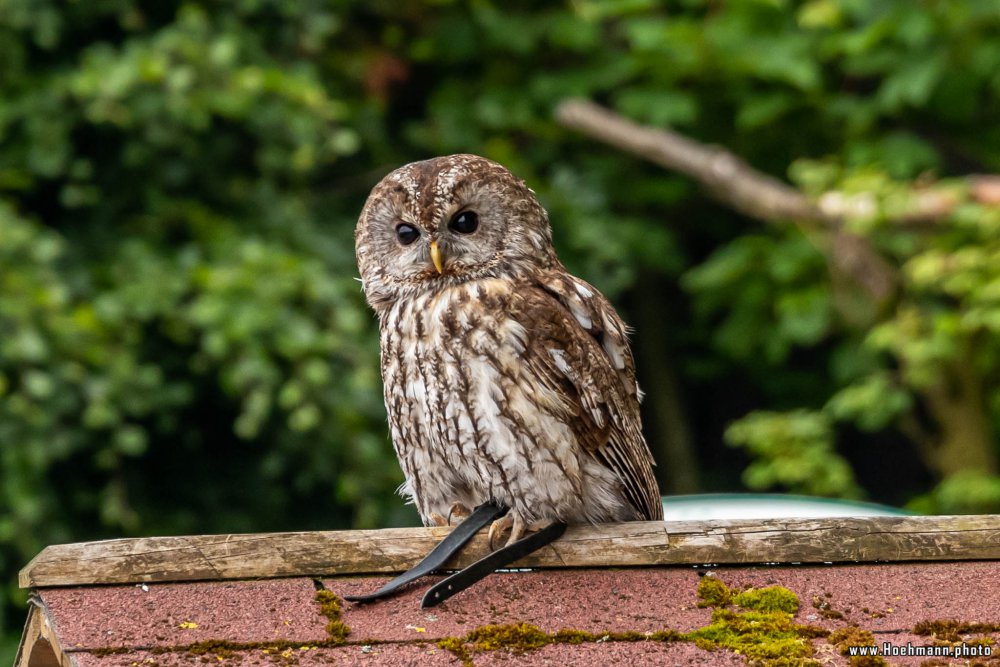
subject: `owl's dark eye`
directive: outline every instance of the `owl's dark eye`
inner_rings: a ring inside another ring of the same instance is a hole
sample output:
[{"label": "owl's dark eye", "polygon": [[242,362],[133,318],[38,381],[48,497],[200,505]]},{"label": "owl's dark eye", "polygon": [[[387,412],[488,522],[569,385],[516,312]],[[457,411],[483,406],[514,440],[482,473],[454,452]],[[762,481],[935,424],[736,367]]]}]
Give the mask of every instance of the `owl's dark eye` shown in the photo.
[{"label": "owl's dark eye", "polygon": [[419,230],[413,226],[405,223],[397,225],[396,230],[397,238],[402,245],[409,245],[415,241],[420,235]]},{"label": "owl's dark eye", "polygon": [[473,211],[464,211],[455,215],[450,221],[448,226],[450,230],[462,234],[470,234],[476,231],[479,225],[479,219],[477,214]]}]

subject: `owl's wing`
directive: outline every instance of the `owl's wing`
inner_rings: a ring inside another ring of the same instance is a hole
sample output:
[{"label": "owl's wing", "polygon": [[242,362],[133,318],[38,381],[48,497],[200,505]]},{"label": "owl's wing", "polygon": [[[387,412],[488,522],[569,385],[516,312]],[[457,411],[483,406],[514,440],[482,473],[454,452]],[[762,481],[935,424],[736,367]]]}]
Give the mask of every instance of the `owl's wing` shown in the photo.
[{"label": "owl's wing", "polygon": [[627,343],[626,328],[610,304],[596,289],[566,273],[544,277],[546,281],[520,292],[520,317],[532,336],[526,345],[525,362],[535,376],[563,396],[569,423],[579,442],[622,480],[627,497],[640,514],[650,520],[663,519],[658,487],[652,472],[653,460],[642,434],[639,410],[640,395],[635,379],[634,363]]},{"label": "owl's wing", "polygon": [[628,342],[628,328],[618,315],[611,303],[593,286],[563,270],[546,273],[540,283],[541,287],[550,294],[564,307],[570,311],[576,321],[604,350],[610,364],[619,377],[627,394],[638,404],[644,397],[637,383],[634,361]]}]

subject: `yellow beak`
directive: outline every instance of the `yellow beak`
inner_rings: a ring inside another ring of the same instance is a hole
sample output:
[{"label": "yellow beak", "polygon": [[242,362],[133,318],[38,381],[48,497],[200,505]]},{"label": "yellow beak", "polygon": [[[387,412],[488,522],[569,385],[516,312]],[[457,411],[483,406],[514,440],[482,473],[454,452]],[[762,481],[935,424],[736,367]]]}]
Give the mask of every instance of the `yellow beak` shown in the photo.
[{"label": "yellow beak", "polygon": [[443,273],[443,265],[441,252],[436,241],[431,241],[430,246],[430,253],[431,259],[435,267],[439,274]]}]

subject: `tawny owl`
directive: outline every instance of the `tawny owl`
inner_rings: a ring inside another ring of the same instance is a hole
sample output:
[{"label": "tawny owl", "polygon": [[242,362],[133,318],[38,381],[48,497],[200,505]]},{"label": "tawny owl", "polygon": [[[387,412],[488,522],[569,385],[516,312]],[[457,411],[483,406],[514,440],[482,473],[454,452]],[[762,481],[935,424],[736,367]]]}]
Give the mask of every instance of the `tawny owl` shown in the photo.
[{"label": "tawny owl", "polygon": [[554,251],[547,214],[530,189],[500,164],[475,155],[452,155],[409,164],[390,173],[371,191],[356,228],[356,253],[366,299],[379,317],[384,396],[393,444],[406,478],[400,493],[412,499],[425,525],[439,523],[454,510],[492,501],[511,508],[498,529],[511,529],[511,542],[533,527],[555,521],[572,524],[662,519],[662,509],[651,454],[641,432],[638,388],[624,324],[608,301],[591,285],[569,274]]}]

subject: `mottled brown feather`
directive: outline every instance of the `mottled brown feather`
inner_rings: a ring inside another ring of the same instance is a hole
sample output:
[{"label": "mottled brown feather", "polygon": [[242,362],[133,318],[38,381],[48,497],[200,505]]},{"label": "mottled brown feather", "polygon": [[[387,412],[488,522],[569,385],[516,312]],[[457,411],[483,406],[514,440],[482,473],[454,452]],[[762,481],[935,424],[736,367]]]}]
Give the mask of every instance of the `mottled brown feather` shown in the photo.
[{"label": "mottled brown feather", "polygon": [[[538,375],[559,386],[570,406],[566,418],[581,444],[596,455],[618,475],[626,489],[629,500],[642,517],[648,520],[662,519],[662,506],[652,467],[654,463],[642,433],[634,368],[629,354],[627,368],[616,370],[602,346],[602,338],[610,334],[596,326],[588,332],[574,317],[559,293],[527,286],[518,292],[521,297],[519,307],[511,314],[533,333],[524,356],[525,363]],[[605,298],[592,300],[594,321],[600,321],[603,314],[620,320]],[[559,369],[552,356],[551,350],[563,351],[568,368]]]}]

